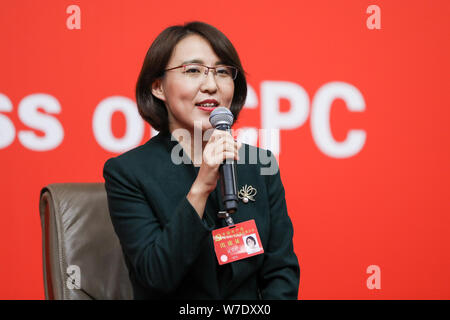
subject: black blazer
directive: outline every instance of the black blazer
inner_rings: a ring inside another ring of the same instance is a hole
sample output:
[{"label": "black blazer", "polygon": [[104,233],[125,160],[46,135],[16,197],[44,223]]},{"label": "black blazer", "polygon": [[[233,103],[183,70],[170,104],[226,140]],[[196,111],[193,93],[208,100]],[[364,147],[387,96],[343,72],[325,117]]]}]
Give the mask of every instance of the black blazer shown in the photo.
[{"label": "black blazer", "polygon": [[[219,265],[213,248],[212,230],[226,226],[225,222],[216,216],[221,207],[219,182],[216,189],[208,198],[203,219],[200,218],[186,197],[197,175],[199,168],[190,163],[175,165],[171,159],[171,153],[182,150],[181,145],[168,133],[160,133],[145,144],[106,161],[103,173],[112,222],[121,244],[136,299],[297,299],[300,271],[297,258],[293,250],[293,227],[287,212],[284,190],[276,160],[270,152],[244,144],[240,151],[240,162],[245,158],[245,164],[237,164],[237,182],[238,190],[249,184],[257,190],[255,201],[239,202],[238,211],[232,215],[235,224],[254,218],[265,253],[224,265]],[[263,150],[275,166],[276,175],[261,175],[261,170],[270,166],[261,164],[265,158],[250,159]]]}]

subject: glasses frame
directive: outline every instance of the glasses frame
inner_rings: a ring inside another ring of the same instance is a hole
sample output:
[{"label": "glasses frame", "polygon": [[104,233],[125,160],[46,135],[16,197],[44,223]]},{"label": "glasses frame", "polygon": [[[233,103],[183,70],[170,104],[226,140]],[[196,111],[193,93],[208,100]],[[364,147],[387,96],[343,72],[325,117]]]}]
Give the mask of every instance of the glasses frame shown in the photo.
[{"label": "glasses frame", "polygon": [[208,76],[210,70],[213,69],[213,75],[216,76],[217,74],[217,68],[224,67],[230,68],[234,70],[235,70],[235,74],[234,78],[232,75],[231,79],[234,81],[237,77],[239,70],[239,69],[233,66],[225,65],[223,65],[212,67],[207,66],[202,64],[196,63],[188,63],[182,65],[167,69],[163,70],[166,71],[170,71],[192,65],[201,66],[207,68],[205,73],[203,74],[206,76]]}]

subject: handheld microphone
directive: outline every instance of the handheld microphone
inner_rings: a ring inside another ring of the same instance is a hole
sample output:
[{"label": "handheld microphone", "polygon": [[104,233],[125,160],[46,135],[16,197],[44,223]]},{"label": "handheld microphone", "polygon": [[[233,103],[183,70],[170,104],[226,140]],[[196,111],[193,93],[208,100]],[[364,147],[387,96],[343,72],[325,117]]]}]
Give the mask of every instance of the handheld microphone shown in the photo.
[{"label": "handheld microphone", "polygon": [[[227,218],[232,219],[227,215],[237,211],[238,205],[236,174],[236,162],[234,159],[231,164],[229,160],[221,164],[219,168],[221,189],[222,191],[222,199],[226,212],[222,213],[222,217],[227,220]],[[216,129],[230,132],[234,119],[233,115],[230,110],[225,107],[216,107],[211,113],[209,119],[212,126]],[[230,225],[229,221],[226,222]]]}]

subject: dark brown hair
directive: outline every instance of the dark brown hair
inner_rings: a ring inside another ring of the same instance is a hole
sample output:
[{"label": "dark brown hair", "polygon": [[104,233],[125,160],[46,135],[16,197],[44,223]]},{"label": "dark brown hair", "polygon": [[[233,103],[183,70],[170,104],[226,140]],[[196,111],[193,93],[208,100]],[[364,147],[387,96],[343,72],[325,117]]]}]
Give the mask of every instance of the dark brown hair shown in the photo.
[{"label": "dark brown hair", "polygon": [[247,91],[247,86],[244,72],[238,55],[234,47],[228,38],[220,31],[216,28],[208,24],[201,22],[190,22],[183,25],[179,25],[168,27],[160,33],[151,45],[146,55],[136,86],[136,99],[139,113],[143,119],[149,123],[153,128],[159,131],[168,131],[168,114],[164,102],[153,95],[151,86],[154,81],[164,76],[167,65],[174,49],[178,42],[188,35],[195,34],[199,35],[206,39],[210,44],[214,51],[224,64],[236,67],[239,71],[234,83],[235,84],[234,93],[230,109],[236,122],[239,113],[245,102]]}]

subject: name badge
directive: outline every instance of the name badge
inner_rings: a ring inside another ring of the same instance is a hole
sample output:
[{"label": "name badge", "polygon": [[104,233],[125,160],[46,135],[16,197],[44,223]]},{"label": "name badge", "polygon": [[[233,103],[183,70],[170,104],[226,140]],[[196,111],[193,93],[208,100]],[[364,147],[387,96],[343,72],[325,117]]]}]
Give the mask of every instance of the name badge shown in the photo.
[{"label": "name badge", "polygon": [[264,253],[264,251],[254,219],[237,224],[214,230],[212,233],[215,251],[219,265],[230,263],[239,260]]}]

